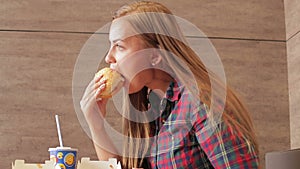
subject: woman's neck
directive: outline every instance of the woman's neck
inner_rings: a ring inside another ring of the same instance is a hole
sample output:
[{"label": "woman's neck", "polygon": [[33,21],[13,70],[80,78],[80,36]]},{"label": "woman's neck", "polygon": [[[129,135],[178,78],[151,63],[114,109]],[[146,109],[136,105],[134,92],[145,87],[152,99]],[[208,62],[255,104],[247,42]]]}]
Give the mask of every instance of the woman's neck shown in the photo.
[{"label": "woman's neck", "polygon": [[169,86],[172,81],[174,81],[174,78],[170,76],[170,75],[165,72],[161,70],[155,69],[154,71],[154,75],[152,81],[146,85],[149,88],[154,92],[161,98],[165,95],[165,93]]}]

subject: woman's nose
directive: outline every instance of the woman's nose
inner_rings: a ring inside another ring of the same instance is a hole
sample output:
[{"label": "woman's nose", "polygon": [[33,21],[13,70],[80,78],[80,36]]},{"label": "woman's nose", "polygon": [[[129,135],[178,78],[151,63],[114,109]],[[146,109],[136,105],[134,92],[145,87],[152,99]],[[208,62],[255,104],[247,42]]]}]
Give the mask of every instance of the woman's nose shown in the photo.
[{"label": "woman's nose", "polygon": [[109,50],[106,55],[105,59],[106,63],[111,64],[112,63],[116,63],[116,60],[114,56],[113,55],[113,54],[111,50]]}]

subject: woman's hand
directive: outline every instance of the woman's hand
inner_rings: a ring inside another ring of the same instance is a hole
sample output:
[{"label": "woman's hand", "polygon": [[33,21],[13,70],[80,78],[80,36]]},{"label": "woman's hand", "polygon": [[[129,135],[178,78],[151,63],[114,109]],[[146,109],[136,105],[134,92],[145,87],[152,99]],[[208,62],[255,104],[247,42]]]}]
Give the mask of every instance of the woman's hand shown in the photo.
[{"label": "woman's hand", "polygon": [[98,96],[103,92],[106,86],[105,87],[106,80],[102,78],[104,76],[98,76],[100,77],[95,77],[89,84],[86,89],[84,94],[80,102],[81,109],[83,112],[90,129],[99,129],[103,127],[103,120],[106,114],[106,106],[108,99],[99,98]]}]

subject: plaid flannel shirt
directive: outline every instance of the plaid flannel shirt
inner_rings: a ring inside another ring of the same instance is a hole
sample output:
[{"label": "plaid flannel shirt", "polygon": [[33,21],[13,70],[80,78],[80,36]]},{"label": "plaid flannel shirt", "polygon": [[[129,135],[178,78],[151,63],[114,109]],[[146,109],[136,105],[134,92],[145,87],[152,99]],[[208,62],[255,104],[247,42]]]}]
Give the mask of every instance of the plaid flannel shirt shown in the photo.
[{"label": "plaid flannel shirt", "polygon": [[167,169],[171,168],[178,169],[209,169],[213,168],[218,169],[253,169],[258,168],[258,157],[251,144],[246,140],[232,133],[230,129],[225,122],[221,122],[215,129],[214,131],[204,130],[207,119],[207,107],[200,100],[198,104],[191,104],[191,94],[187,92],[184,87],[177,83],[172,82],[167,90],[165,97],[161,101],[159,110],[161,114],[159,118],[151,123],[152,132],[152,136],[156,136],[156,138],[149,150],[151,156],[147,158],[147,163],[150,168],[158,168]]}]

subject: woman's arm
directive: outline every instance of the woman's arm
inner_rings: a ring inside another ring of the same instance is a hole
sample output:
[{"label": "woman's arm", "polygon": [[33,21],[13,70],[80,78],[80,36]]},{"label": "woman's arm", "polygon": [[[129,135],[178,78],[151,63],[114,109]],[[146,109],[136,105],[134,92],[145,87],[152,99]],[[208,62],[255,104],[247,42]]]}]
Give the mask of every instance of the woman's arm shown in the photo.
[{"label": "woman's arm", "polygon": [[100,161],[101,160],[108,160],[108,158],[118,158],[116,149],[113,144],[104,127],[104,118],[106,114],[106,109],[107,99],[95,99],[104,91],[105,87],[105,80],[101,80],[102,76],[94,78],[87,87],[83,96],[80,102],[81,109],[87,122],[90,129],[92,138],[97,155]]},{"label": "woman's arm", "polygon": [[98,132],[92,131],[91,132],[93,141],[96,153],[99,160],[103,160],[107,161],[110,158],[116,158],[121,161],[120,156],[118,156],[118,153],[109,136],[105,130],[104,128],[101,130],[96,131]]}]

